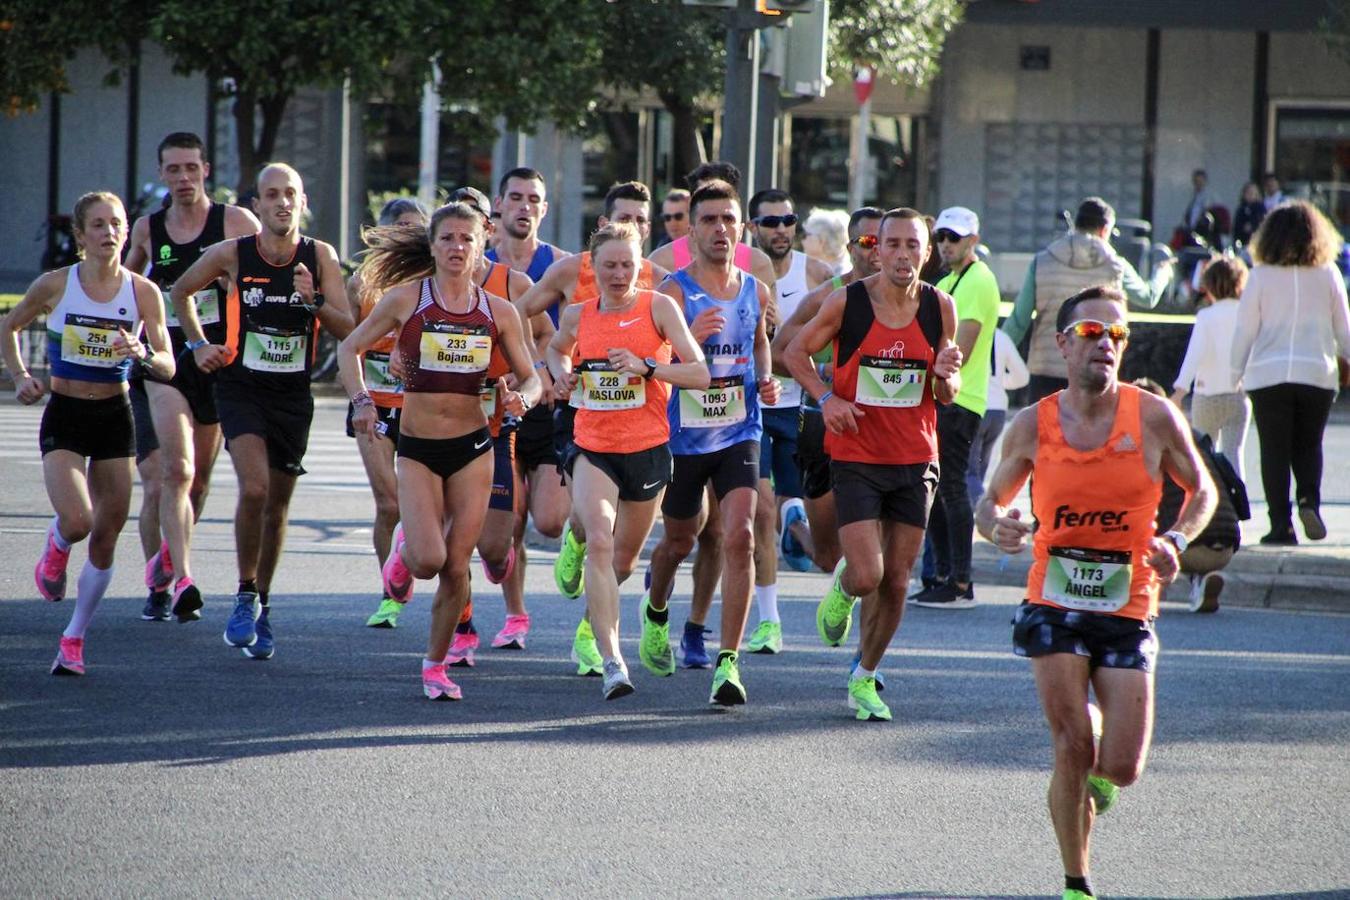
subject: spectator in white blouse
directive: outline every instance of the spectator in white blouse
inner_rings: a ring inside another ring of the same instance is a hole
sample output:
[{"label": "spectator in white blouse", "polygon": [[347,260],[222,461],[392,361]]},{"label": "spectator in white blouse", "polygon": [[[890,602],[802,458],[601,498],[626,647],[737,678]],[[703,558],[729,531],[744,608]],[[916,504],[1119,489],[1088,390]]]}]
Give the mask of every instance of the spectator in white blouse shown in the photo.
[{"label": "spectator in white blouse", "polygon": [[1338,383],[1338,360],[1350,359],[1350,321],[1345,284],[1334,262],[1341,248],[1342,238],[1328,219],[1306,201],[1290,201],[1276,207],[1267,216],[1253,238],[1254,266],[1240,300],[1231,354],[1232,382],[1241,382],[1252,401],[1261,452],[1261,472],[1271,527],[1262,544],[1296,545],[1289,494],[1291,468],[1299,517],[1307,539],[1320,540],[1327,535],[1320,513],[1320,489],[1323,467],[1322,437]]},{"label": "spectator in white blouse", "polygon": [[1233,380],[1230,354],[1241,295],[1248,279],[1248,268],[1239,258],[1219,257],[1210,262],[1202,274],[1201,287],[1212,302],[1198,311],[1184,359],[1174,383],[1173,401],[1180,406],[1184,397],[1194,389],[1191,407],[1191,421],[1195,429],[1209,436],[1217,451],[1223,453],[1240,476],[1244,473],[1244,446],[1251,414],[1251,403],[1240,383]]}]

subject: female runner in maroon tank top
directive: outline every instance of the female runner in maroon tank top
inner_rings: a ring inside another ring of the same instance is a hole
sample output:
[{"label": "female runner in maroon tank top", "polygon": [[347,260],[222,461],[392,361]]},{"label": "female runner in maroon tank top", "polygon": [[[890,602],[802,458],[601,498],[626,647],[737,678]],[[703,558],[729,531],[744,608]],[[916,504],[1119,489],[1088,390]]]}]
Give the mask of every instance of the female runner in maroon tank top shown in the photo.
[{"label": "female runner in maroon tank top", "polygon": [[539,400],[540,386],[523,339],[521,320],[510,303],[487,295],[472,278],[486,236],[481,216],[466,204],[453,203],[436,210],[427,231],[374,229],[366,238],[371,250],[360,272],[371,290],[389,290],[372,311],[338,349],[342,383],[354,402],[353,428],[368,435],[377,421],[356,357],[392,329],[400,334],[400,351],[410,375],[406,382],[397,463],[401,522],[385,573],[390,594],[407,593],[413,577],[439,576],[422,679],[428,699],[460,699],[460,690],[446,675],[445,659],[455,625],[469,596],[471,556],[487,513],[493,472],[492,441],[479,395],[493,343],[500,345],[520,386],[502,399],[505,410],[519,416]]}]

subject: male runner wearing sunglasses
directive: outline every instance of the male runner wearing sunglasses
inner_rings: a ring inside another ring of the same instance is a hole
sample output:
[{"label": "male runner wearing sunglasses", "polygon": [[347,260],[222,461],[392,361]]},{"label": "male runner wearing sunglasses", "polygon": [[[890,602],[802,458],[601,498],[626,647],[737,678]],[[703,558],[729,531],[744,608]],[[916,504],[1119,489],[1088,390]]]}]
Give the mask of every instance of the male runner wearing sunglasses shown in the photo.
[{"label": "male runner wearing sunglasses", "polygon": [[683,189],[672,189],[666,196],[662,204],[662,221],[665,238],[660,245],[688,236],[691,225],[689,218],[690,192]]},{"label": "male runner wearing sunglasses", "polygon": [[[755,597],[760,623],[746,647],[753,653],[776,653],[781,649],[782,637],[776,597],[778,557],[781,551],[788,564],[797,571],[806,571],[812,565],[806,547],[792,535],[789,525],[806,520],[796,454],[801,388],[790,378],[780,378],[781,396],[774,402],[764,404],[760,460],[759,496],[755,519]],[[755,243],[769,258],[774,268],[776,297],[780,322],[790,315],[808,292],[833,277],[827,265],[793,248],[798,220],[790,195],[778,189],[766,189],[755,194],[747,204]],[[779,532],[780,512],[783,524],[781,538]]]},{"label": "male runner wearing sunglasses", "polygon": [[961,389],[952,404],[939,407],[937,415],[940,472],[937,496],[930,514],[927,535],[932,544],[939,578],[909,599],[918,606],[945,609],[964,609],[976,606],[971,575],[973,509],[965,482],[971,448],[987,405],[987,393],[992,364],[992,343],[997,326],[1000,297],[996,276],[975,253],[980,241],[978,215],[964,207],[949,207],[940,213],[934,225],[934,243],[949,273],[935,285],[955,298],[958,322],[955,340],[965,361],[961,373]]},{"label": "male runner wearing sunglasses", "polygon": [[[1006,553],[1019,553],[1031,542],[1033,558],[1025,599],[1013,618],[1014,653],[1031,658],[1038,694],[1051,732],[1054,760],[1048,803],[1065,870],[1065,900],[1092,898],[1088,862],[1090,833],[1095,820],[1118,800],[1119,788],[1132,783],[1142,774],[1151,740],[1157,643],[1153,628],[1161,589],[1178,574],[1180,553],[1199,535],[1216,507],[1217,494],[1181,413],[1164,399],[1118,381],[1118,369],[1128,341],[1125,294],[1110,286],[1084,289],[1059,305],[1055,342],[1067,369],[1069,386],[1021,411],[1004,435],[1002,460],[978,506],[979,531]],[[1155,518],[1165,474],[1188,494],[1172,530],[1155,535]],[[1032,522],[1010,506],[1033,472]]]}]

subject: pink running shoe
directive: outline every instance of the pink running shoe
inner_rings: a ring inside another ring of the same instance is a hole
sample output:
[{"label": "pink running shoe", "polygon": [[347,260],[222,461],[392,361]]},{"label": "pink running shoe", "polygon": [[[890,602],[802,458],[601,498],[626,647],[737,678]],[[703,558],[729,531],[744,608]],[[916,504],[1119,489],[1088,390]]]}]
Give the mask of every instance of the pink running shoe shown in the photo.
[{"label": "pink running shoe", "polygon": [[475,667],[474,653],[480,644],[479,636],[475,633],[463,633],[455,632],[449,651],[445,659],[445,665],[456,667]]},{"label": "pink running shoe", "polygon": [[81,676],[85,675],[85,668],[83,658],[84,638],[70,638],[64,636],[60,639],[58,653],[51,667],[51,675],[68,675]]},{"label": "pink running shoe", "polygon": [[169,548],[166,541],[162,541],[159,551],[147,561],[145,571],[145,584],[151,591],[162,591],[167,589],[173,581],[173,571]]},{"label": "pink running shoe", "polygon": [[407,603],[413,595],[414,578],[403,562],[401,555],[404,544],[403,530],[400,522],[394,531],[391,551],[382,569],[383,586],[386,596],[400,603]]},{"label": "pink running shoe", "polygon": [[500,573],[496,572],[489,565],[486,559],[480,559],[484,573],[489,581],[494,584],[500,584],[509,578],[514,569],[516,558],[516,549],[514,543],[512,543],[505,561],[504,568]]},{"label": "pink running shoe", "polygon": [[422,674],[423,691],[426,698],[432,700],[455,701],[462,699],[462,692],[458,685],[449,679],[446,672],[446,665],[442,663],[428,668],[424,668]]},{"label": "pink running shoe", "polygon": [[35,581],[39,595],[49,602],[57,602],[63,599],[67,581],[66,571],[70,550],[61,551],[56,545],[50,533],[48,533],[44,550],[37,563],[35,570]]},{"label": "pink running shoe", "polygon": [[530,619],[529,614],[507,615],[503,628],[494,638],[491,645],[495,649],[525,649],[525,642],[529,631]]},{"label": "pink running shoe", "polygon": [[201,616],[201,610],[203,606],[203,598],[199,590],[190,578],[184,577],[178,581],[172,600],[171,611],[177,618],[180,623],[199,620]]}]

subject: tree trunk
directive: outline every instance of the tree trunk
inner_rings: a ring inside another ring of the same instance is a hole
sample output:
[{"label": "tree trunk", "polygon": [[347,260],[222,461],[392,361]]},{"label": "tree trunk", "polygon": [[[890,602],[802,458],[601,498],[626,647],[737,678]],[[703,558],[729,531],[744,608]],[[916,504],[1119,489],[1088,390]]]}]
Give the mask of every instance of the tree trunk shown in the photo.
[{"label": "tree trunk", "polygon": [[[234,108],[240,169],[239,180],[236,189],[240,197],[255,190],[258,171],[267,162],[272,160],[280,127],[291,92],[261,96],[246,88],[238,88]],[[262,113],[261,132],[255,129],[257,111]]]},{"label": "tree trunk", "polygon": [[685,187],[683,180],[685,175],[707,160],[699,132],[700,116],[692,104],[682,97],[668,93],[661,93],[661,101],[672,117],[673,151],[671,174],[674,187]]}]

